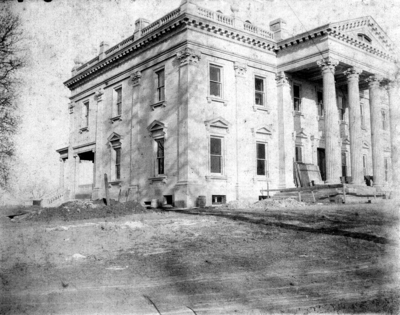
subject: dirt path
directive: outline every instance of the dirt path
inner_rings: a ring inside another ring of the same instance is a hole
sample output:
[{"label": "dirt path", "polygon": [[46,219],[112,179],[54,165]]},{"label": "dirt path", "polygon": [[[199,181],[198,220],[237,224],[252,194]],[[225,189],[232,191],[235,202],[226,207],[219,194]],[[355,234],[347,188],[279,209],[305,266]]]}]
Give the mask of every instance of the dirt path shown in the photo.
[{"label": "dirt path", "polygon": [[209,314],[334,313],[399,313],[399,288],[398,209],[365,204],[362,209],[351,206],[273,210],[262,212],[240,210],[230,211],[215,211],[212,215],[198,212],[132,215],[111,220],[97,219],[46,224],[38,222],[15,223],[2,219],[0,284],[1,296],[0,314]]}]

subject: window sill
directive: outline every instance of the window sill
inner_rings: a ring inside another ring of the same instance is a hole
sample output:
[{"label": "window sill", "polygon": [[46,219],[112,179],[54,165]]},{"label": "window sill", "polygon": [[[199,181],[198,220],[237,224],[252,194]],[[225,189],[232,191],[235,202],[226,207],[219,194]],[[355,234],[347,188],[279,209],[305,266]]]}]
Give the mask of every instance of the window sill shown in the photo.
[{"label": "window sill", "polygon": [[227,176],[225,175],[220,175],[216,174],[215,175],[211,175],[205,176],[206,180],[206,181],[215,180],[221,180],[225,181],[227,180]]},{"label": "window sill", "polygon": [[84,132],[88,132],[89,131],[88,127],[82,127],[84,128],[80,128],[79,133],[82,134]]},{"label": "window sill", "polygon": [[214,101],[215,102],[223,103],[225,107],[226,106],[228,105],[228,101],[219,97],[213,96],[208,96],[207,99],[208,103],[210,103]]},{"label": "window sill", "polygon": [[253,105],[253,111],[256,112],[257,110],[262,111],[264,111],[268,113],[270,112],[270,108],[266,106],[262,105]]},{"label": "window sill", "polygon": [[153,183],[154,182],[161,182],[166,183],[167,177],[167,175],[157,175],[157,176],[149,178],[148,179],[149,181]]},{"label": "window sill", "polygon": [[113,125],[113,123],[118,121],[122,121],[121,115],[120,115],[110,118],[110,121]]},{"label": "window sill", "polygon": [[117,186],[122,187],[122,181],[120,180],[116,180],[108,182],[109,186],[110,189],[112,186]]},{"label": "window sill", "polygon": [[293,117],[299,116],[297,117],[303,117],[304,119],[304,114],[301,113],[301,111],[292,111]]},{"label": "window sill", "polygon": [[161,107],[166,107],[167,103],[164,99],[163,101],[158,102],[150,105],[150,106],[153,112],[156,109],[154,108]]}]

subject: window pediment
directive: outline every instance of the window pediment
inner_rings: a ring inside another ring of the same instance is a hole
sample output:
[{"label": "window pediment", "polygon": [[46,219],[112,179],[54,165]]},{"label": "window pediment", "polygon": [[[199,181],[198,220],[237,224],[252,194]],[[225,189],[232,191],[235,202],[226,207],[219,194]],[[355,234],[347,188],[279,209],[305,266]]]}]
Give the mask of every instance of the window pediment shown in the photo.
[{"label": "window pediment", "polygon": [[229,132],[229,128],[231,124],[228,121],[221,117],[217,117],[217,118],[212,119],[204,122],[206,127],[209,132],[211,128],[227,132]]},{"label": "window pediment", "polygon": [[147,129],[152,137],[157,137],[161,136],[165,137],[166,135],[167,128],[166,124],[157,120],[154,120],[147,128]]}]

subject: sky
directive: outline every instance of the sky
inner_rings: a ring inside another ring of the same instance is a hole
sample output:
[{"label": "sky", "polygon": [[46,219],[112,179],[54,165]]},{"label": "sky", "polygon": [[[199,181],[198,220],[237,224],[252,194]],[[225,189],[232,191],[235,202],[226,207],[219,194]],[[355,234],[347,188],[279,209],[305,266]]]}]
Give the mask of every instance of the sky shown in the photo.
[{"label": "sky", "polygon": [[[24,43],[27,54],[27,65],[21,73],[22,84],[19,90],[19,109],[22,120],[20,131],[16,138],[17,158],[13,171],[15,175],[14,186],[19,189],[28,182],[48,185],[49,190],[57,188],[59,177],[59,154],[54,150],[68,146],[68,128],[69,114],[68,107],[70,92],[63,84],[71,75],[71,70],[77,57],[85,62],[98,55],[100,41],[106,41],[113,45],[133,34],[135,19],[146,18],[152,22],[178,7],[182,0],[54,0],[48,3],[41,0],[24,0],[23,2],[11,1],[0,3],[0,5],[8,5],[21,18],[24,35]],[[255,25],[269,29],[269,22],[277,18],[284,18],[287,22],[289,34],[300,33],[326,23],[340,21],[368,15],[372,16],[394,42],[399,44],[400,36],[400,0],[236,0],[192,0],[200,5],[213,10],[220,10],[225,14],[231,14],[230,6],[235,3],[239,8],[238,16],[244,20],[249,20]]]}]

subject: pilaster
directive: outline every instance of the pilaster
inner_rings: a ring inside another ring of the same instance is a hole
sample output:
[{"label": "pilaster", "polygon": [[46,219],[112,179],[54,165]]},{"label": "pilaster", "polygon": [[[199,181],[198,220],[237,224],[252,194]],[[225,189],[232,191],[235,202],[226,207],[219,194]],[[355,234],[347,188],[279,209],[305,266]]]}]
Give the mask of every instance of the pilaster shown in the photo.
[{"label": "pilaster", "polygon": [[321,69],[323,80],[323,100],[325,111],[325,145],[326,167],[326,184],[333,184],[340,183],[341,169],[341,149],[339,145],[340,135],[339,120],[336,102],[336,97],[335,80],[334,76],[335,72],[335,68],[338,64],[338,61],[331,58],[325,58],[317,62]]},{"label": "pilaster", "polygon": [[279,72],[276,77],[278,96],[278,106],[279,150],[279,188],[289,188],[294,187],[293,173],[294,153],[295,148],[294,147],[293,135],[294,131],[294,120],[292,112],[292,102],[290,84],[288,78],[284,72]]},{"label": "pilaster", "polygon": [[[180,207],[191,207],[195,205],[195,196],[191,190],[193,185],[196,181],[197,175],[193,172],[197,158],[195,147],[199,144],[189,138],[189,127],[190,96],[194,93],[197,85],[196,78],[196,72],[198,68],[198,63],[201,57],[200,53],[193,49],[186,47],[177,53],[177,58],[179,62],[179,75],[178,118],[178,159],[177,157],[178,181],[175,193],[175,204]],[[193,132],[193,138],[197,133]]]},{"label": "pilaster", "polygon": [[369,98],[371,122],[371,137],[372,155],[373,177],[374,186],[379,187],[383,186],[384,180],[384,173],[383,164],[384,160],[383,153],[383,145],[380,120],[381,111],[380,104],[380,83],[382,79],[381,77],[374,75],[376,76],[371,76],[366,80],[369,85]]},{"label": "pilaster", "polygon": [[[392,187],[396,192],[400,192],[400,122],[400,108],[399,104],[400,96],[400,84],[399,80],[394,80],[389,83],[387,87],[389,98],[389,116],[390,128],[391,150],[391,175],[392,173],[391,182]],[[394,196],[400,199],[400,194],[396,193],[395,192]]]},{"label": "pilaster", "polygon": [[364,185],[363,163],[362,158],[362,142],[361,119],[360,105],[359,90],[359,76],[362,71],[361,69],[355,68],[354,67],[345,71],[344,73],[347,77],[348,87],[349,109],[349,120],[350,142],[350,152],[351,168],[352,184],[359,185]]},{"label": "pilaster", "polygon": [[103,163],[102,162],[103,155],[102,148],[103,150],[104,126],[102,120],[104,114],[103,101],[104,90],[100,87],[95,93],[94,98],[96,105],[96,122],[95,143],[96,141],[94,155],[95,155],[94,162],[94,177],[92,198],[96,199],[100,198],[101,193],[100,192],[101,188],[103,185],[103,174],[104,172],[102,167]]}]

